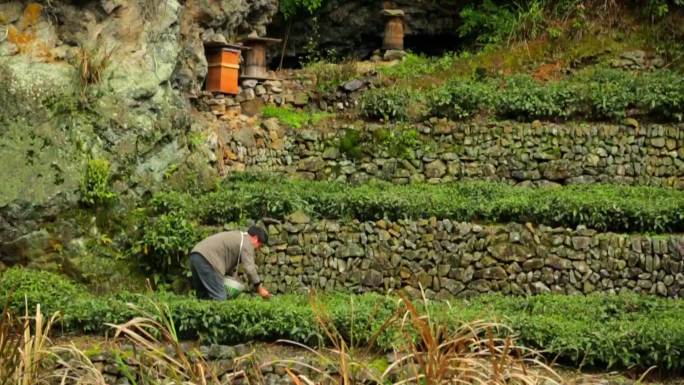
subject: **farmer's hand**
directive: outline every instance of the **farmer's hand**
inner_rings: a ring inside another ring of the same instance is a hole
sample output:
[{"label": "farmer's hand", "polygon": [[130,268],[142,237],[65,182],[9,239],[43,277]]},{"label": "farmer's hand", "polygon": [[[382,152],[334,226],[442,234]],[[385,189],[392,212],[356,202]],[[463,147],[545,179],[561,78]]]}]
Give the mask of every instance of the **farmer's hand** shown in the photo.
[{"label": "farmer's hand", "polygon": [[271,298],[271,294],[269,292],[263,285],[259,285],[258,289],[257,287],[257,292],[259,296],[260,296],[264,299],[269,299]]}]

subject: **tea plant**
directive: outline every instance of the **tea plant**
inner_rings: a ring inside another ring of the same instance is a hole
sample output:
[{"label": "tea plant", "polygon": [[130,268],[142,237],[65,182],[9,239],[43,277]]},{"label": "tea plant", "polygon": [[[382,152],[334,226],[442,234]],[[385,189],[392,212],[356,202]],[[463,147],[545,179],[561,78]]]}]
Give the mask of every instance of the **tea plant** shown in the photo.
[{"label": "tea plant", "polygon": [[390,156],[397,158],[413,158],[415,155],[415,150],[419,149],[424,144],[420,137],[418,131],[409,127],[400,126],[398,127],[384,128],[376,131],[374,134],[375,139],[379,142],[379,147],[385,149]]},{"label": "tea plant", "polygon": [[[405,319],[412,327],[391,322],[397,313],[397,297],[368,294],[357,296],[337,293],[320,295],[318,309],[325,308],[325,322],[347,346],[373,346],[380,351],[398,351],[410,353],[405,362],[417,364],[420,370],[428,370],[419,360],[430,357],[437,359],[450,350],[436,347],[431,340],[441,335],[444,343],[450,341],[449,336],[464,336],[465,329],[458,329],[461,324],[480,325],[479,341],[486,344],[490,338],[500,342],[515,334],[522,347],[542,350],[550,357],[563,359],[574,364],[621,368],[636,366],[643,368],[656,365],[668,370],[684,368],[680,352],[684,348],[683,301],[636,294],[571,296],[550,294],[527,297],[488,295],[465,300],[455,298],[447,302],[431,302],[415,306],[415,310],[403,307],[409,314]],[[82,288],[77,292],[44,291],[52,283],[61,287],[69,286],[64,277],[49,273],[13,268],[0,275],[0,298],[9,298],[9,311],[21,311],[27,303],[30,308],[40,303],[42,308],[59,309],[63,316],[57,323],[66,331],[105,333],[108,329],[105,323],[124,324],[142,312],[126,304],[132,304],[147,312],[154,312],[155,303],[165,309],[163,323],[173,322],[176,340],[199,338],[206,342],[233,344],[256,340],[269,341],[285,339],[309,345],[319,343],[329,346],[331,342],[306,296],[278,295],[270,301],[245,296],[226,302],[204,301],[189,297],[162,293],[141,296],[123,292],[105,296],[95,296]],[[492,335],[487,334],[487,325],[503,319],[509,328],[490,328]],[[423,324],[420,314],[429,314],[429,325]],[[417,351],[411,351],[410,342],[415,340]]]},{"label": "tea plant", "polygon": [[432,74],[448,70],[455,62],[458,57],[456,53],[445,53],[441,56],[437,57],[428,57],[424,55],[409,52],[401,61],[394,65],[390,66],[384,66],[377,69],[380,73],[391,78],[404,79],[409,79]]},{"label": "tea plant", "polygon": [[363,94],[360,100],[361,112],[364,117],[368,119],[390,121],[402,121],[408,118],[408,111],[410,100],[410,94],[408,90],[397,88],[378,88],[367,91]]},{"label": "tea plant", "polygon": [[495,87],[489,82],[480,82],[467,79],[461,80],[454,79],[448,82],[443,86],[432,90],[428,95],[429,115],[434,116],[447,117],[457,120],[468,118],[480,112],[490,109],[496,99],[496,94]]},{"label": "tea plant", "polygon": [[[401,186],[384,183],[376,183],[350,187],[343,184],[330,182],[281,181],[277,183],[252,178],[249,182],[228,179],[220,190],[201,197],[183,196],[190,210],[183,214],[188,218],[196,218],[207,224],[220,224],[237,221],[241,218],[282,217],[300,208],[316,216],[326,218],[351,218],[365,220],[437,217],[464,221],[481,220],[495,222],[529,222],[554,226],[574,227],[582,225],[602,231],[680,232],[684,227],[684,192],[672,189],[640,186],[581,185],[558,188],[533,188],[517,187],[491,182],[462,182],[436,185],[420,184]],[[349,142],[349,151],[362,151],[365,138],[358,136],[358,132],[351,130],[345,136]],[[177,207],[178,194],[158,195],[155,208]],[[413,147],[417,138],[407,130],[406,139]]]},{"label": "tea plant", "polygon": [[192,222],[180,213],[173,212],[153,217],[146,217],[140,226],[142,234],[131,250],[132,254],[139,257],[143,269],[152,274],[156,282],[179,274],[186,270],[186,259],[190,249],[201,239],[201,234]]},{"label": "tea plant", "polygon": [[498,80],[490,79],[477,80],[469,79],[454,79],[428,93],[427,105],[430,116],[445,117],[452,119],[465,119],[477,114],[493,114],[501,118],[512,118],[529,121],[536,119],[556,120],[583,119],[619,121],[629,113],[637,116],[641,115],[662,121],[681,121],[684,110],[684,76],[678,73],[666,70],[660,70],[644,74],[636,74],[625,71],[598,67],[559,81],[540,82],[527,75],[515,75]]}]

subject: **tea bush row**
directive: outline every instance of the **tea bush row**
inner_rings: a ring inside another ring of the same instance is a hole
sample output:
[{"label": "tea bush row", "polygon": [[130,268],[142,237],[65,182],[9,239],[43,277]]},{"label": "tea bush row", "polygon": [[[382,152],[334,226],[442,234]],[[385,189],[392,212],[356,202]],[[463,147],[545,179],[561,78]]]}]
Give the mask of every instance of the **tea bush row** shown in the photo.
[{"label": "tea bush row", "polygon": [[[324,343],[322,330],[316,320],[316,315],[323,316],[347,340],[361,346],[377,342],[374,346],[379,351],[389,351],[398,340],[398,324],[384,325],[394,314],[401,314],[398,298],[373,294],[357,296],[339,293],[313,297],[317,314],[306,296],[276,296],[270,302],[245,295],[235,300],[223,302],[201,301],[190,297],[164,293],[141,295],[126,292],[98,298],[58,275],[21,269],[11,269],[0,275],[0,299],[8,298],[11,309],[23,313],[25,302],[31,310],[39,302],[46,315],[58,310],[62,315],[60,325],[53,330],[83,333],[102,333],[109,330],[104,323],[122,323],[141,313],[126,304],[133,304],[150,311],[154,303],[168,305],[180,336],[185,339],[201,338],[205,342],[228,344],[285,339],[311,344]],[[532,297],[507,297],[491,295],[465,300],[455,299],[448,304],[436,302],[429,304],[433,322],[456,327],[462,322],[477,320],[490,320],[508,325],[524,346],[544,351],[547,356],[577,365],[605,367],[657,366],[668,369],[684,368],[684,322],[684,301],[636,295],[601,295],[579,296],[543,295]],[[378,332],[379,339],[372,338]]]},{"label": "tea bush row", "polygon": [[528,75],[514,75],[506,78],[466,79],[453,79],[427,93],[400,91],[391,88],[371,90],[361,97],[361,110],[364,117],[371,119],[381,118],[399,120],[406,120],[406,107],[415,103],[425,104],[426,117],[433,116],[459,120],[481,114],[529,121],[534,119],[553,120],[583,119],[617,121],[628,116],[643,116],[662,121],[682,121],[684,114],[684,75],[673,71],[663,70],[640,74],[619,70],[603,68],[580,73],[559,81],[540,82]]},{"label": "tea bush row", "polygon": [[169,192],[156,194],[142,216],[135,231],[129,231],[131,246],[128,251],[156,281],[180,276],[190,248],[217,226],[267,217],[281,219],[298,210],[306,212],[315,218],[337,219],[341,220],[416,219],[434,217],[464,222],[505,222],[531,223],[574,228],[580,224],[602,231],[633,232],[680,232],[684,230],[684,192],[664,188],[597,185],[582,185],[557,188],[524,188],[489,182],[474,182],[433,185],[421,184],[403,186],[386,183],[372,183],[353,187],[335,182],[284,181],[265,175],[246,175],[230,178],[217,190],[203,195]]},{"label": "tea bush row", "polygon": [[317,218],[371,220],[387,219],[394,220],[407,218],[414,219],[434,217],[465,222],[479,221],[502,223],[512,222],[541,224],[574,228],[580,224],[601,231],[630,232],[684,232],[684,192],[673,189],[641,186],[597,185],[574,185],[557,188],[537,188],[519,187],[493,182],[460,182],[456,183],[395,185],[383,182],[375,182],[354,186],[341,183],[288,180],[261,174],[246,174],[231,177],[217,190],[201,196],[173,192],[156,194],[151,203],[152,215],[181,213],[203,224],[220,225],[245,219],[257,219],[265,217],[282,218],[297,210],[302,210]]}]

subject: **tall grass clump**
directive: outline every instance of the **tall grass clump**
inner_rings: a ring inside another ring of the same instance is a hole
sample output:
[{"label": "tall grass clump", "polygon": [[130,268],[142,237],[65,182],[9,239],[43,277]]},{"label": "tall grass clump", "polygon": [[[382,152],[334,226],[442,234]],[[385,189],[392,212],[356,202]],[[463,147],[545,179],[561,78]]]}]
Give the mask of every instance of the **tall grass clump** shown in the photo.
[{"label": "tall grass clump", "polygon": [[[322,302],[314,296],[309,299],[317,325],[329,343],[325,346],[315,350],[305,345],[291,341],[282,341],[308,350],[318,358],[319,366],[293,360],[276,360],[272,364],[294,368],[286,371],[295,384],[310,384],[315,383],[305,373],[310,372],[319,377],[315,380],[340,385],[363,383],[368,384],[419,384],[436,385],[460,383],[469,384],[559,384],[562,380],[557,373],[543,362],[543,357],[536,351],[517,345],[511,330],[502,325],[490,322],[476,320],[455,325],[436,321],[430,313],[431,305],[425,297],[417,304],[400,294],[401,298],[395,305],[394,313],[375,328],[373,335],[365,343],[365,350],[354,346],[353,335],[345,337],[334,321],[334,317]],[[394,336],[393,361],[378,365],[368,360],[369,350],[381,335],[390,331]],[[351,304],[351,323],[355,322],[353,298]],[[363,322],[364,315],[358,321]]]}]

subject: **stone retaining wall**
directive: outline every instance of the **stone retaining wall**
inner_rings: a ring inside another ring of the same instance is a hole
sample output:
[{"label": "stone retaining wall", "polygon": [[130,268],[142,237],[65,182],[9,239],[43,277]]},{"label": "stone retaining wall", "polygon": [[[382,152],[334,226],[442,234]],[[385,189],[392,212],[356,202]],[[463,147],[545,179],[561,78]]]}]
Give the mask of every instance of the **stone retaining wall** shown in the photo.
[{"label": "stone retaining wall", "polygon": [[[188,360],[194,364],[198,353],[207,364],[208,368],[222,384],[240,385],[254,383],[256,374],[254,369],[261,364],[259,383],[273,385],[281,385],[293,384],[283,366],[263,364],[266,360],[253,355],[257,352],[271,354],[266,346],[241,344],[233,346],[213,344],[196,347],[194,343],[184,342],[179,345]],[[134,346],[125,344],[118,349],[102,352],[89,357],[95,369],[100,372],[107,384],[116,385],[129,385],[134,383],[131,378],[139,383],[144,380],[139,374],[141,370],[140,363],[134,357]],[[312,371],[304,367],[291,368],[294,373],[303,374],[313,378]],[[177,360],[177,353],[174,346],[168,345],[163,347],[166,354]],[[306,364],[315,364],[312,359],[303,359],[301,353],[292,357],[283,357],[283,359],[297,359]],[[57,375],[52,383],[56,385],[60,384],[61,377]],[[152,376],[151,369],[147,369],[146,375]],[[62,369],[62,365],[57,365],[55,369]]]},{"label": "stone retaining wall", "polygon": [[294,213],[286,223],[269,225],[269,247],[258,254],[260,272],[267,286],[274,292],[292,292],[313,288],[359,292],[406,288],[415,292],[422,286],[430,297],[469,296],[479,293],[496,292],[515,294],[532,294],[550,292],[567,294],[630,291],[674,297],[684,297],[684,235],[651,236],[602,233],[586,229],[569,229],[515,224],[499,225],[482,225],[438,219],[365,222],[311,221],[303,213]]},{"label": "stone retaining wall", "polygon": [[281,72],[277,75],[271,71],[272,80],[240,79],[239,95],[225,95],[220,93],[202,92],[195,100],[195,105],[199,111],[210,112],[218,119],[226,121],[236,119],[242,114],[249,116],[258,115],[264,106],[269,105],[298,108],[311,107],[330,112],[339,112],[355,106],[355,99],[361,91],[365,90],[372,81],[373,77],[364,77],[343,83],[335,92],[325,95],[315,91],[316,75],[289,70]]},{"label": "stone retaining wall", "polygon": [[531,124],[512,122],[478,123],[459,123],[436,121],[416,128],[420,133],[421,148],[409,149],[407,154],[401,157],[393,156],[380,144],[366,149],[360,157],[352,158],[341,152],[339,143],[343,128],[325,133],[315,130],[287,131],[274,120],[267,120],[259,127],[246,128],[221,135],[218,144],[223,150],[223,162],[228,170],[265,170],[295,173],[308,179],[359,182],[374,178],[400,183],[416,181],[442,182],[465,179],[482,179],[536,185],[608,182],[626,184],[643,184],[684,188],[684,125],[649,125],[640,127],[613,125],[562,125],[536,122]]}]

